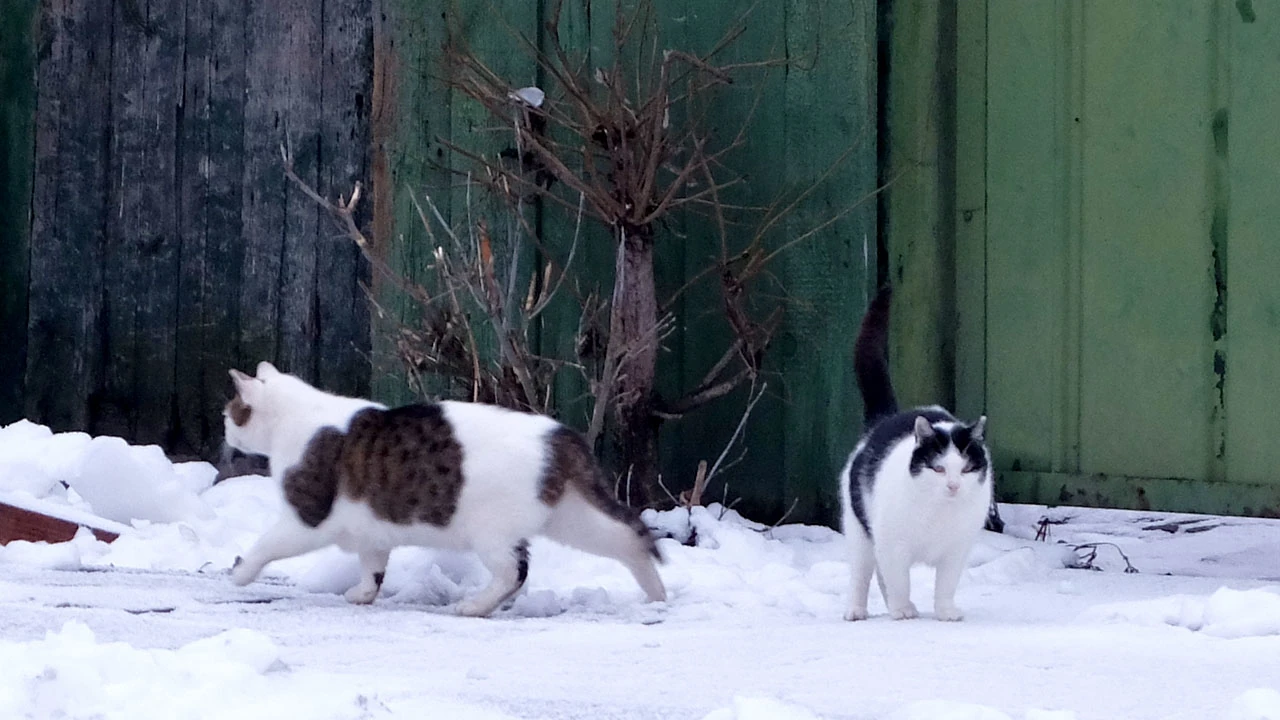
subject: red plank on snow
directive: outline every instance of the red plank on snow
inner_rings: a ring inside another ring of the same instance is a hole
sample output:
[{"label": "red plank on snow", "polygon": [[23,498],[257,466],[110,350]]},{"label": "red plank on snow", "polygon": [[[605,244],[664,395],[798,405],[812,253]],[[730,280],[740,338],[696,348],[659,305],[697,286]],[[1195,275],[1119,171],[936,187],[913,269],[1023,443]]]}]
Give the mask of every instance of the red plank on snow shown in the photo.
[{"label": "red plank on snow", "polygon": [[[16,540],[24,540],[33,542],[44,541],[52,543],[71,540],[81,525],[62,519],[53,517],[0,502],[0,546]],[[112,542],[119,536],[115,533],[86,525],[98,539],[107,542]]]}]

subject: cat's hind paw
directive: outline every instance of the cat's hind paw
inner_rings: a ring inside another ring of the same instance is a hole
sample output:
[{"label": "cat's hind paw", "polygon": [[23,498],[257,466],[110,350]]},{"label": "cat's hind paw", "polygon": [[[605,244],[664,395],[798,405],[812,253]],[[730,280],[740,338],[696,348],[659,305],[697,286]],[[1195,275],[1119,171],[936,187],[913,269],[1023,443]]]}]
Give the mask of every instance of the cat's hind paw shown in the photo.
[{"label": "cat's hind paw", "polygon": [[889,615],[894,620],[900,620],[913,619],[919,616],[918,610],[913,603],[908,602],[906,605],[899,607],[890,609]]},{"label": "cat's hind paw", "polygon": [[365,605],[370,604],[376,599],[380,588],[377,584],[361,582],[347,590],[344,594],[344,598],[350,603],[360,605]]},{"label": "cat's hind paw", "polygon": [[935,607],[935,616],[937,620],[947,622],[957,622],[963,620],[964,616],[963,612],[954,606]]},{"label": "cat's hind paw", "polygon": [[482,602],[478,602],[474,599],[467,599],[458,603],[456,607],[456,613],[461,616],[468,617],[485,617],[491,614],[497,608],[490,603]]},{"label": "cat's hind paw", "polygon": [[844,620],[852,622],[866,620],[869,616],[867,609],[864,607],[851,607],[844,615]]}]

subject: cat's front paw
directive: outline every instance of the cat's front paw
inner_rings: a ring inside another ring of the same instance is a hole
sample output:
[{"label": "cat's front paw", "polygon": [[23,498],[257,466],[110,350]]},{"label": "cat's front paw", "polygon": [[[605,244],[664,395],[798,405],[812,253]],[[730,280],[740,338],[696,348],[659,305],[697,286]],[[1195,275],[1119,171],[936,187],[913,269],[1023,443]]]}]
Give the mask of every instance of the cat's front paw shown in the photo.
[{"label": "cat's front paw", "polygon": [[254,581],[260,572],[257,568],[245,561],[241,557],[237,557],[233,564],[230,575],[233,583],[238,586],[244,586]]},{"label": "cat's front paw", "polygon": [[363,605],[371,604],[377,596],[379,591],[379,586],[373,583],[368,583],[362,582],[348,589],[344,594],[344,597],[349,603]]},{"label": "cat's front paw", "polygon": [[962,611],[954,605],[949,606],[941,606],[935,608],[935,616],[937,620],[947,622],[957,622],[963,620],[964,616]]},{"label": "cat's front paw", "polygon": [[890,608],[889,615],[894,620],[904,620],[917,618],[919,614],[917,609],[913,603],[908,602],[903,606],[894,608]]},{"label": "cat's front paw", "polygon": [[851,607],[844,615],[844,619],[847,621],[859,621],[866,620],[869,616],[867,609],[864,607]]}]

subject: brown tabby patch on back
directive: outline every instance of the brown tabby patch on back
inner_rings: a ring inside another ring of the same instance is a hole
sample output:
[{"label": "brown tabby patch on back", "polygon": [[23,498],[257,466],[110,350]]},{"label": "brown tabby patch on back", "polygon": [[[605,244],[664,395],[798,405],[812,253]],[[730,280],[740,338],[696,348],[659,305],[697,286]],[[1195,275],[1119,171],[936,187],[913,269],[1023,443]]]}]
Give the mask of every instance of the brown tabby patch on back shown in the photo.
[{"label": "brown tabby patch on back", "polygon": [[378,518],[399,524],[426,523],[441,527],[447,526],[455,512],[463,481],[462,470],[463,452],[438,404],[430,403],[383,410],[372,408],[361,411],[352,419],[339,465],[340,491],[349,498],[366,502]]},{"label": "brown tabby patch on back", "polygon": [[365,502],[379,519],[400,524],[423,523],[446,527],[455,511],[462,484],[462,451],[438,404],[424,404],[385,410],[370,408],[355,414],[346,433],[331,427],[321,429],[310,441],[301,460],[284,475],[285,498],[307,525],[315,528],[327,518],[339,492],[350,499]]},{"label": "brown tabby patch on back", "polygon": [[604,476],[588,444],[581,434],[567,427],[562,426],[552,431],[547,438],[549,456],[543,475],[538,499],[548,506],[554,506],[562,499],[567,488],[572,487],[592,505],[616,520],[627,525],[647,542],[650,553],[657,559],[662,559],[654,543],[651,532],[641,519],[637,510],[618,503],[609,492]]},{"label": "brown tabby patch on back", "polygon": [[252,408],[243,401],[238,394],[227,404],[226,408],[228,415],[236,426],[241,427],[248,423],[252,413]]}]

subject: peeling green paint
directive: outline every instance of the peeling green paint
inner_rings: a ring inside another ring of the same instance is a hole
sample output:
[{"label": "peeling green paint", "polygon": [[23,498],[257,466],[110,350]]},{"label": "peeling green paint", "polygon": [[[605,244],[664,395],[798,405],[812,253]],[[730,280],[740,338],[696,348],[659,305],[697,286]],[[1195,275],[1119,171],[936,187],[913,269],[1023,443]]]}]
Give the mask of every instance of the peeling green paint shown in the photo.
[{"label": "peeling green paint", "polygon": [[1235,5],[1242,21],[1249,24],[1256,22],[1257,18],[1256,14],[1254,10],[1252,0],[1236,0]]},{"label": "peeling green paint", "polygon": [[1215,112],[1212,124],[1212,132],[1214,143],[1215,152],[1219,158],[1227,158],[1228,142],[1229,118],[1229,111],[1225,108],[1221,108]]}]

